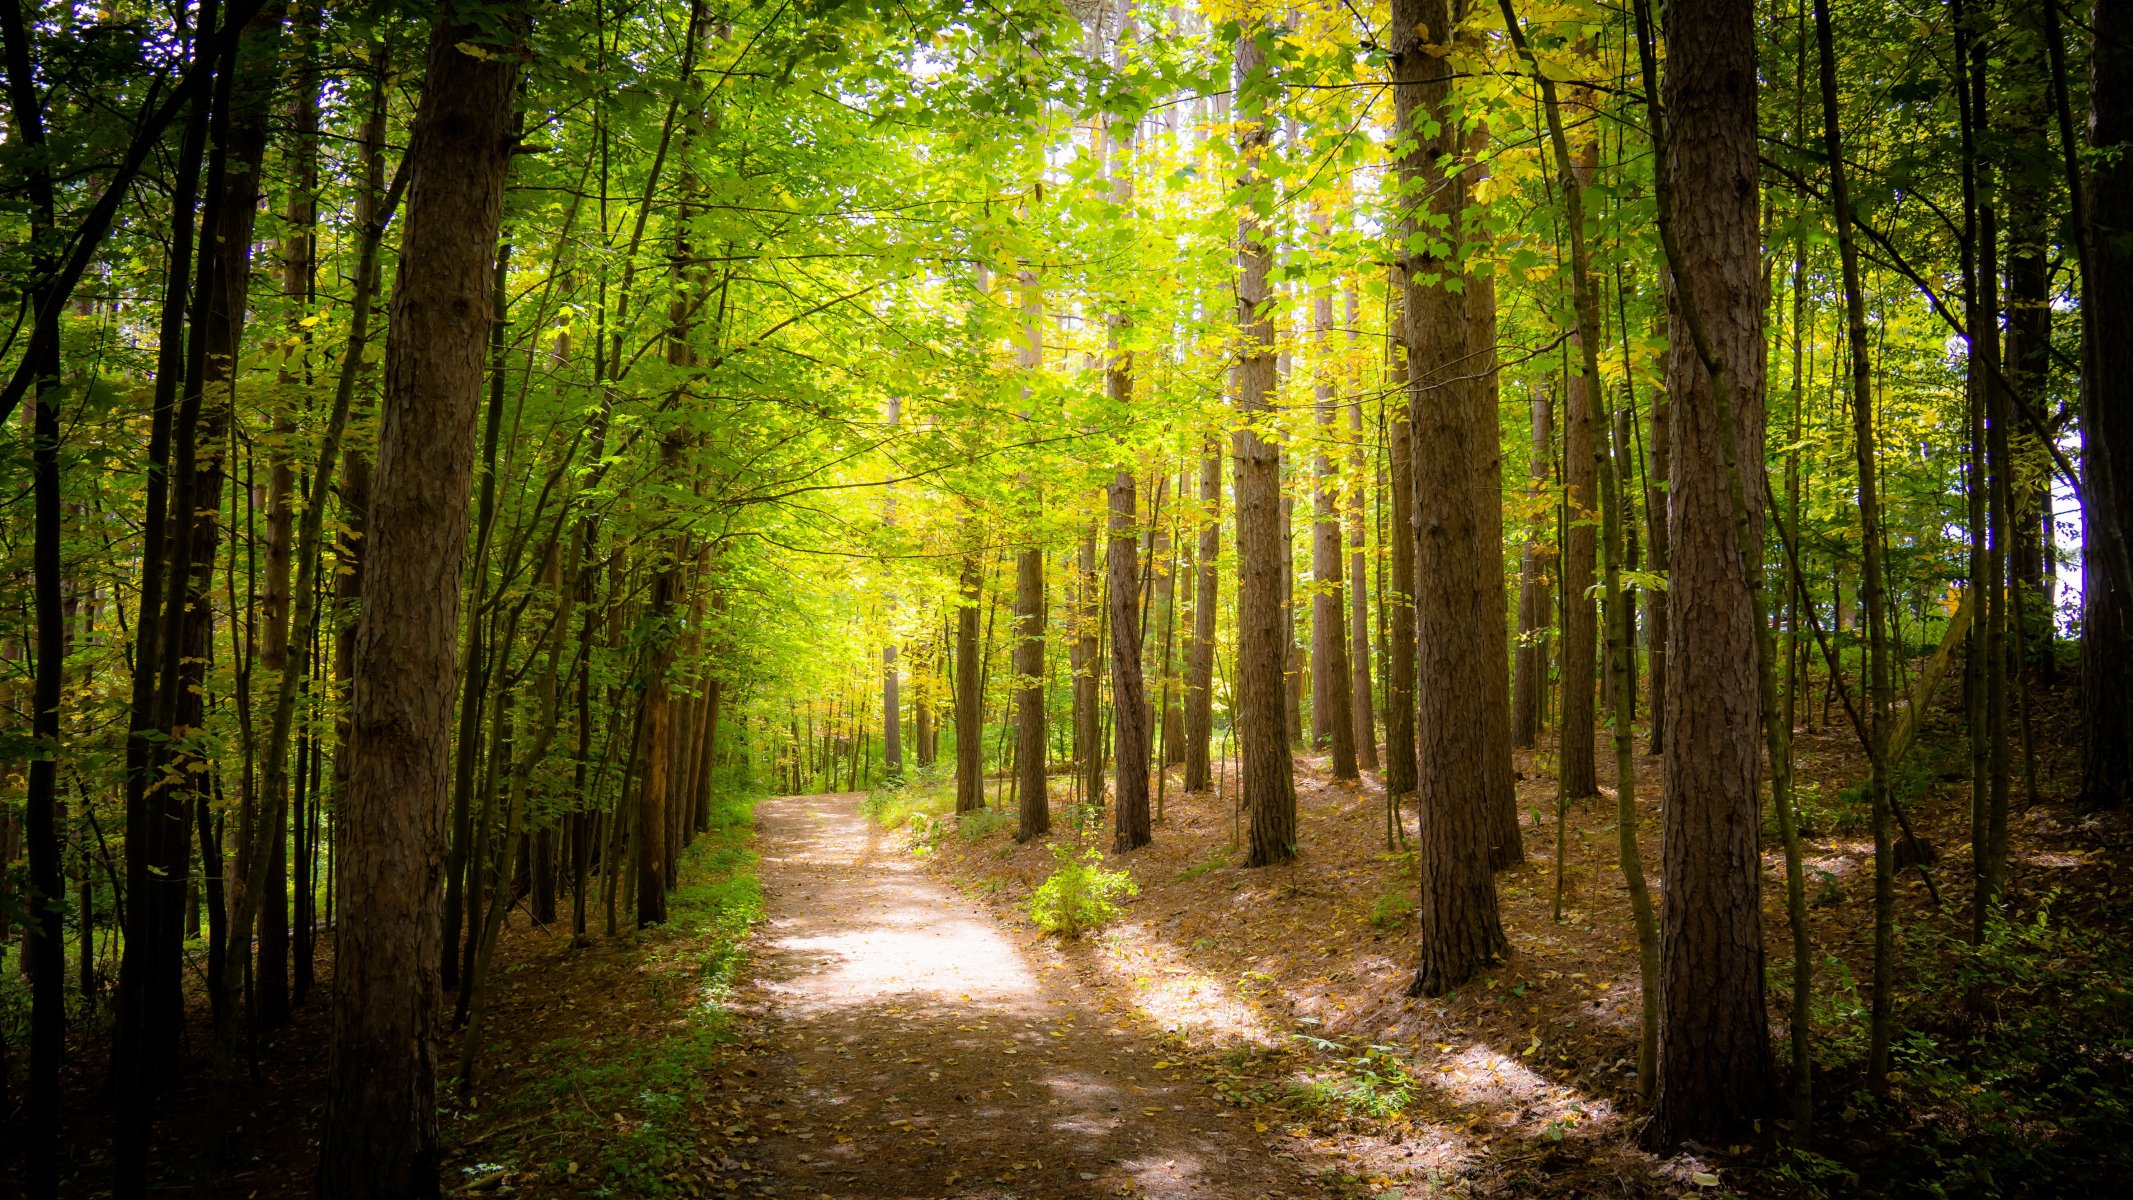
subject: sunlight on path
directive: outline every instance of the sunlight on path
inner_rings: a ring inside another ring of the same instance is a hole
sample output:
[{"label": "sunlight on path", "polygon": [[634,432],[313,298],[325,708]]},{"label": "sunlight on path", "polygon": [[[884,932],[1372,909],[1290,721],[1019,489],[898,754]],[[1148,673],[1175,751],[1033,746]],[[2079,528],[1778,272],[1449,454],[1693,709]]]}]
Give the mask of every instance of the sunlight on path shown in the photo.
[{"label": "sunlight on path", "polygon": [[1020,947],[980,906],[932,879],[909,853],[859,815],[857,795],[776,798],[758,808],[758,841],[768,917],[760,945],[758,994],[771,1028],[764,1090],[767,1128],[753,1153],[751,1195],[982,1200],[1109,1196],[1242,1200],[1318,1195],[1287,1145],[1216,1103],[1210,1092],[1155,1071],[1145,1042],[1122,1034],[1049,946]]}]

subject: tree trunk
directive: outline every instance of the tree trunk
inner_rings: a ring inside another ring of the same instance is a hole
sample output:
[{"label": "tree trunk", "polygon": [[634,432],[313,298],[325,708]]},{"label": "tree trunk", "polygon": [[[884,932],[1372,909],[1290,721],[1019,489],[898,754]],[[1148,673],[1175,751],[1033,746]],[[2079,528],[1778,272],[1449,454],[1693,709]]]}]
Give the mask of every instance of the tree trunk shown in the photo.
[{"label": "tree trunk", "polygon": [[2133,140],[2133,2],[2098,0],[2089,19],[2094,32],[2089,69],[2088,139],[2093,155],[2081,191],[2087,210],[2082,242],[2083,383],[2080,414],[2084,497],[2082,697],[2083,723],[2083,804],[2093,807],[2117,807],[2133,796],[2133,593],[2113,580],[2105,543],[2133,525],[2133,341],[2124,334],[2133,322],[2133,178],[2133,156],[2123,151]]},{"label": "tree trunk", "polygon": [[[1359,779],[1347,644],[1338,476],[1330,452],[1322,446],[1314,461],[1315,490],[1312,553],[1312,716],[1314,745],[1330,741],[1333,777],[1340,779]],[[1331,439],[1337,416],[1336,390],[1327,360],[1332,313],[1332,294],[1322,288],[1314,300],[1316,356],[1315,417],[1322,441]]]},{"label": "tree trunk", "polygon": [[[955,713],[957,765],[957,813],[969,812],[984,807],[982,771],[982,723],[979,636],[979,599],[980,567],[975,550],[962,557],[957,614]],[[1045,831],[1022,829],[1017,835],[1022,841]]]},{"label": "tree trunk", "polygon": [[1192,631],[1187,653],[1185,689],[1185,792],[1201,792],[1213,787],[1212,752],[1212,712],[1216,622],[1219,601],[1218,564],[1220,548],[1221,462],[1216,441],[1209,437],[1199,467],[1199,523]]},{"label": "tree trunk", "polygon": [[[1451,244],[1434,244],[1405,264],[1410,420],[1412,426],[1418,675],[1424,680],[1417,717],[1420,899],[1417,911],[1421,957],[1410,993],[1441,996],[1494,962],[1506,949],[1491,868],[1491,789],[1487,705],[1492,694],[1490,674],[1504,675],[1506,661],[1493,656],[1489,625],[1502,629],[1501,570],[1487,543],[1490,521],[1474,478],[1476,465],[1493,456],[1497,435],[1493,413],[1483,429],[1469,378],[1469,287],[1459,264],[1466,180],[1442,168],[1459,146],[1450,95],[1450,70],[1426,33],[1451,27],[1444,0],[1397,0],[1393,12],[1396,123],[1417,136],[1399,163],[1404,191],[1423,197]],[[1410,236],[1426,224],[1411,212],[1402,221]]]},{"label": "tree trunk", "polygon": [[[1288,861],[1295,855],[1296,801],[1288,736],[1286,665],[1287,640],[1279,443],[1261,436],[1258,426],[1270,419],[1274,383],[1273,316],[1268,284],[1273,236],[1247,206],[1240,217],[1237,328],[1241,344],[1235,375],[1241,426],[1233,435],[1238,558],[1238,638],[1234,719],[1241,760],[1242,804],[1250,811],[1247,867]],[[1270,137],[1265,113],[1269,90],[1263,52],[1249,29],[1235,42],[1235,71],[1242,186],[1256,191],[1268,187],[1260,160],[1268,152]]]},{"label": "tree trunk", "polygon": [[[1763,348],[1758,250],[1754,11],[1748,0],[1670,9],[1665,100],[1674,124],[1664,144],[1662,205],[1679,299],[1670,322],[1667,379],[1676,437],[1671,485],[1670,680],[1666,693],[1659,1035],[1653,1117],[1643,1136],[1648,1145],[1671,1147],[1686,1138],[1722,1145],[1749,1136],[1771,1099],[1769,1020],[1764,1000],[1760,860],[1757,628],[1744,563],[1760,560],[1742,547],[1760,545],[1761,490],[1745,485],[1761,470]],[[1729,487],[1728,448],[1738,450],[1745,530]],[[1706,367],[1705,348],[1723,373],[1716,381]]]},{"label": "tree trunk", "polygon": [[[1596,550],[1595,527],[1599,519],[1595,489],[1595,438],[1586,383],[1581,374],[1573,372],[1567,380],[1563,418],[1564,448],[1564,495],[1567,513],[1561,561],[1564,614],[1560,666],[1559,767],[1564,798],[1578,799],[1598,794],[1594,748],[1596,633],[1595,605],[1592,597]],[[1574,355],[1578,348],[1574,338],[1570,346]]]},{"label": "tree trunk", "polygon": [[[1136,484],[1130,469],[1117,472],[1109,489],[1109,535],[1107,541],[1107,561],[1114,741],[1114,791],[1116,807],[1113,851],[1121,853],[1144,846],[1150,841],[1150,796],[1148,768],[1150,744],[1145,682],[1142,671],[1142,634],[1140,626],[1138,573],[1139,534],[1136,522]],[[1115,365],[1110,374],[1114,402],[1119,402],[1121,386],[1130,388],[1130,376],[1122,385]]]},{"label": "tree trunk", "polygon": [[1417,787],[1415,667],[1416,643],[1414,611],[1415,572],[1413,446],[1408,399],[1409,359],[1406,324],[1406,272],[1396,266],[1387,281],[1390,292],[1386,382],[1389,399],[1385,407],[1390,508],[1391,585],[1386,597],[1388,658],[1386,740],[1384,776],[1386,790],[1394,799],[1413,794]]},{"label": "tree trunk", "polygon": [[[1552,508],[1536,510],[1537,516],[1528,530],[1521,554],[1519,620],[1519,645],[1516,652],[1512,710],[1514,745],[1533,748],[1546,721],[1546,701],[1550,632],[1554,624],[1551,579],[1552,556],[1547,533]],[[1536,502],[1549,492],[1553,454],[1552,437],[1552,397],[1546,387],[1538,387],[1530,400],[1531,428],[1528,498]]]},{"label": "tree trunk", "polygon": [[438,1196],[440,1188],[435,1091],[442,931],[436,908],[442,871],[459,598],[474,453],[473,427],[484,375],[491,283],[511,141],[508,134],[518,56],[514,51],[473,55],[459,47],[493,43],[493,9],[481,25],[446,19],[433,33],[416,127],[401,272],[394,291],[386,350],[383,417],[356,653],[351,772],[339,817],[342,914],[319,1190],[327,1200]]},{"label": "tree trunk", "polygon": [[[1352,682],[1351,713],[1358,767],[1375,770],[1379,767],[1369,644],[1370,630],[1369,590],[1365,587],[1367,554],[1366,487],[1368,472],[1362,399],[1359,386],[1348,404],[1348,431],[1353,444],[1349,456],[1349,479],[1346,499],[1349,554],[1347,577],[1349,604],[1349,645]],[[1358,323],[1357,300],[1352,279],[1346,290],[1346,319],[1352,349]]]}]

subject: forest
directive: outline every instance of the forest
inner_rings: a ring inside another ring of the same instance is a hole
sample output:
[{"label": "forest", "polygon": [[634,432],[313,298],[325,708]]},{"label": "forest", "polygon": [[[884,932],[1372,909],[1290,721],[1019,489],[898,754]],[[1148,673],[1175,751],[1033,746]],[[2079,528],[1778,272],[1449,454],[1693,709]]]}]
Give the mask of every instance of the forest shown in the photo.
[{"label": "forest", "polygon": [[2110,1193],[2133,1162],[2133,491],[2133,131],[2132,0],[0,0],[0,538],[0,1197],[445,1197],[2051,1197]]}]

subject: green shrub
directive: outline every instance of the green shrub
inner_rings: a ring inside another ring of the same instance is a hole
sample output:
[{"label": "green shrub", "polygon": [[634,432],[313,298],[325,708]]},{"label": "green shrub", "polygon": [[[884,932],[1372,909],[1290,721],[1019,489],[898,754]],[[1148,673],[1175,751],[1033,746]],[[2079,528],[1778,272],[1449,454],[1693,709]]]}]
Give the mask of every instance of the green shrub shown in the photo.
[{"label": "green shrub", "polygon": [[1376,899],[1368,916],[1369,923],[1381,929],[1390,929],[1403,925],[1416,909],[1416,901],[1404,891],[1390,890],[1380,894]]},{"label": "green shrub", "polygon": [[992,808],[981,808],[958,815],[957,831],[965,841],[978,841],[1013,824],[1013,819],[1004,809]]},{"label": "green shrub", "polygon": [[1073,845],[1054,843],[1049,848],[1060,865],[1032,894],[1029,911],[1032,920],[1044,931],[1070,937],[1107,924],[1122,913],[1121,900],[1138,895],[1138,887],[1127,872],[1102,868],[1102,854],[1092,846],[1077,854]]}]

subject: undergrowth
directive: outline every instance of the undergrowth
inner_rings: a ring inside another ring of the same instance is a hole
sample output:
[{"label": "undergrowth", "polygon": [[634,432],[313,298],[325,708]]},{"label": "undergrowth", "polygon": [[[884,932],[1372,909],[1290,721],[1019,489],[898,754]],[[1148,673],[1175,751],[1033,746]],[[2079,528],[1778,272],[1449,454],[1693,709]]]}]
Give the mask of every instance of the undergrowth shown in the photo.
[{"label": "undergrowth", "polygon": [[[2133,1173],[2133,1040],[2133,950],[2096,930],[2123,927],[2122,916],[2089,915],[2078,927],[2055,913],[2061,897],[2053,891],[2018,917],[1994,921],[1981,945],[1972,946],[1962,931],[1938,926],[1906,928],[1905,960],[1918,972],[1900,994],[1889,1100],[1876,1100],[1858,1086],[1866,1053],[1869,1011],[1861,988],[1839,961],[1827,960],[1828,981],[1817,987],[1815,1036],[1818,1072],[1833,1081],[1821,1090],[1838,1124],[1895,1127],[1865,1170],[1871,1190],[1921,1197],[2043,1197],[2097,1193],[2102,1181]],[[1804,1152],[1793,1155],[1782,1171],[1819,1194],[1834,1196],[1860,1191],[1860,1177],[1831,1160]]]},{"label": "undergrowth", "polygon": [[1045,931],[1070,938],[1112,922],[1123,912],[1120,901],[1138,895],[1138,887],[1128,872],[1103,868],[1103,855],[1093,846],[1078,851],[1073,844],[1053,843],[1049,848],[1059,865],[1032,894],[1028,910],[1032,921]]},{"label": "undergrowth", "polygon": [[[663,981],[683,980],[689,996],[676,1017],[647,1029],[553,1040],[537,1048],[532,1057],[562,1065],[555,1074],[534,1081],[505,1104],[497,1116],[507,1119],[512,1112],[548,1110],[565,1143],[549,1166],[553,1173],[583,1179],[591,1195],[620,1197],[668,1197],[693,1184],[681,1170],[696,1153],[697,1112],[709,1099],[734,1028],[727,1000],[745,971],[744,938],[764,911],[755,852],[751,847],[754,794],[728,792],[711,816],[711,829],[685,851],[679,873],[682,884],[670,894],[668,923],[643,930],[633,954],[637,971],[651,977],[654,1000]],[[567,1157],[574,1148],[590,1161]]]}]

